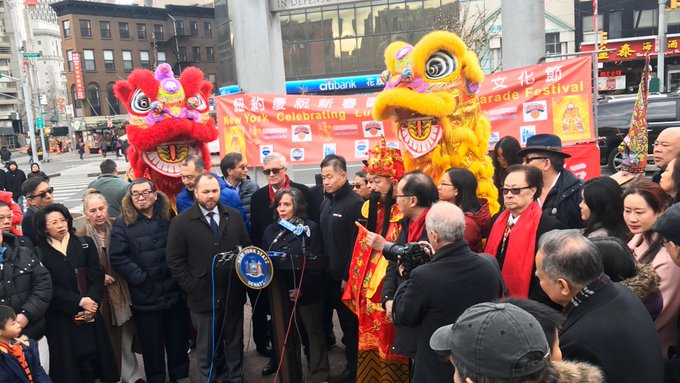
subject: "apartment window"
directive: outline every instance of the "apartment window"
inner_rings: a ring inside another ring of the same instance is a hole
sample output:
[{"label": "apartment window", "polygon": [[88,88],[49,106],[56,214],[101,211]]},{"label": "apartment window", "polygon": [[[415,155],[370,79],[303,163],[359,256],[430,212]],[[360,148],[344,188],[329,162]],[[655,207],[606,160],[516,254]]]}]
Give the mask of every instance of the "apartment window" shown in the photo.
[{"label": "apartment window", "polygon": [[198,35],[198,22],[194,21],[191,21],[190,24],[190,30],[191,34],[193,37],[197,37]]},{"label": "apartment window", "polygon": [[130,38],[129,31],[129,26],[127,22],[119,22],[119,30],[120,38],[124,39],[128,39]]},{"label": "apartment window", "polygon": [[92,37],[91,25],[89,20],[80,20],[79,22],[81,37]]},{"label": "apartment window", "polygon": [[658,15],[657,9],[648,9],[643,11],[635,10],[633,13],[633,18],[635,25],[635,29],[646,28],[656,28],[657,26]]},{"label": "apartment window", "polygon": [[104,50],[103,52],[105,68],[106,71],[115,71],[114,53],[113,50]]},{"label": "apartment window", "polygon": [[[586,15],[582,17],[582,24],[583,32],[585,33],[589,32],[593,32],[593,16],[591,15]],[[598,29],[602,29],[604,24],[604,16],[600,14],[597,18],[598,25]]]},{"label": "apartment window", "polygon": [[214,54],[214,48],[212,47],[206,47],[206,60],[210,62],[215,61]]},{"label": "apartment window", "polygon": [[71,25],[70,20],[65,20],[62,22],[63,32],[64,38],[70,38],[71,36]]},{"label": "apartment window", "polygon": [[146,40],[147,38],[147,33],[146,24],[137,24],[138,39],[142,40]]},{"label": "apartment window", "polygon": [[212,37],[212,24],[209,22],[205,22],[204,25],[204,33],[205,37]]},{"label": "apartment window", "polygon": [[560,32],[555,32],[553,33],[545,33],[546,50],[546,54],[549,55],[561,54]]},{"label": "apartment window", "polygon": [[178,61],[187,61],[187,58],[186,47],[179,47],[178,56]]},{"label": "apartment window", "polygon": [[146,69],[150,69],[151,67],[149,52],[150,51],[140,51],[140,59],[142,68]]},{"label": "apartment window", "polygon": [[71,97],[73,101],[72,102],[76,111],[74,111],[78,117],[81,113],[77,112],[79,111],[77,110],[82,109],[82,102],[77,98],[76,85],[72,83],[71,90]]},{"label": "apartment window", "polygon": [[174,24],[175,28],[175,33],[178,35],[182,35],[184,32],[184,22],[181,20],[175,20]]},{"label": "apartment window", "polygon": [[131,72],[133,68],[132,53],[131,51],[125,50],[123,51],[122,52],[123,64],[123,68],[125,72]]},{"label": "apartment window", "polygon": [[67,50],[66,53],[67,53],[67,57],[68,69],[69,72],[73,72],[73,51],[71,50]]},{"label": "apartment window", "polygon": [[157,54],[157,65],[159,65],[167,62],[166,52],[164,51],[158,51]]},{"label": "apartment window", "polygon": [[91,109],[91,115],[97,116],[101,115],[101,104],[99,92],[99,85],[96,83],[90,83],[87,87],[87,98],[89,102],[89,105]]},{"label": "apartment window", "polygon": [[196,62],[200,62],[201,60],[201,51],[200,47],[195,47],[197,46],[193,47],[192,48],[192,61]]},{"label": "apartment window", "polygon": [[96,70],[94,54],[94,50],[90,50],[87,49],[83,50],[84,62],[84,69],[87,71],[94,71]]},{"label": "apartment window", "polygon": [[159,41],[164,41],[164,36],[163,25],[158,24],[154,24],[154,35],[156,40]]},{"label": "apartment window", "polygon": [[111,82],[107,84],[107,97],[109,108],[109,114],[111,115],[115,115],[120,114],[120,104],[116,96],[115,95],[114,88],[115,82]]},{"label": "apartment window", "polygon": [[110,22],[108,21],[100,21],[100,29],[101,37],[104,38],[111,38],[111,29]]}]

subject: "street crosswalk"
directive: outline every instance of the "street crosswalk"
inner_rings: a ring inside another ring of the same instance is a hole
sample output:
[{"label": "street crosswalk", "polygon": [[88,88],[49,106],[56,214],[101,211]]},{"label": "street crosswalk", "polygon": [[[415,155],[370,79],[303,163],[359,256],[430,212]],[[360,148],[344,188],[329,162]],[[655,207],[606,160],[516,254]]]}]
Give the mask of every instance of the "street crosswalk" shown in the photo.
[{"label": "street crosswalk", "polygon": [[82,198],[88,184],[96,179],[96,177],[88,177],[85,175],[65,175],[51,178],[50,181],[50,186],[54,187],[54,195],[53,193],[54,202],[63,204],[72,211],[79,211],[82,206]]}]

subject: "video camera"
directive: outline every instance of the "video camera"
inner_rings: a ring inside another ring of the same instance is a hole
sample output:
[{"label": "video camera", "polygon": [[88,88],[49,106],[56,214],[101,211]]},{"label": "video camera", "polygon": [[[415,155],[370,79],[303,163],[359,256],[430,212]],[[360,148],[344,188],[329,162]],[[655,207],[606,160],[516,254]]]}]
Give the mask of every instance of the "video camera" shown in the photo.
[{"label": "video camera", "polygon": [[383,252],[383,256],[388,260],[396,262],[404,267],[403,276],[409,279],[411,271],[417,267],[430,261],[430,255],[425,250],[424,246],[415,242],[408,243],[405,245],[399,245],[392,242],[385,242]]}]

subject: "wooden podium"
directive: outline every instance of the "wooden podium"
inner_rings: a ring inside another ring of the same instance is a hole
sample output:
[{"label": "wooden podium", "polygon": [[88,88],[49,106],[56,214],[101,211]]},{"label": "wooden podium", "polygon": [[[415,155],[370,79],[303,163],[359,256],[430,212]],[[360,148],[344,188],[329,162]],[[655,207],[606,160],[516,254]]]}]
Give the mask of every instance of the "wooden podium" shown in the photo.
[{"label": "wooden podium", "polygon": [[[273,349],[277,362],[281,365],[279,375],[279,383],[297,383],[302,381],[302,368],[299,339],[295,332],[295,322],[291,323],[291,329],[286,343],[286,335],[294,303],[289,297],[287,278],[281,278],[282,274],[303,270],[303,264],[305,273],[312,270],[324,270],[328,263],[327,257],[315,257],[293,256],[285,254],[280,256],[271,256],[274,273],[273,279],[268,288],[273,330]],[[280,361],[284,344],[286,345],[282,360]]]}]

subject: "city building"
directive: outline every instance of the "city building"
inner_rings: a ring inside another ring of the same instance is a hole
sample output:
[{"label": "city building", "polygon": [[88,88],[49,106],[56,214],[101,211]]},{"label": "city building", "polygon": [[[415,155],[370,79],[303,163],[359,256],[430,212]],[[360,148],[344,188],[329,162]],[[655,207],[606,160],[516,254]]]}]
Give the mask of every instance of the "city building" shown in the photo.
[{"label": "city building", "polygon": [[[216,85],[221,83],[215,51],[217,44],[217,35],[213,33],[215,21],[215,9],[208,7],[170,5],[160,8],[67,0],[51,4],[57,15],[62,39],[62,55],[65,59],[66,84],[68,91],[68,103],[74,106],[74,117],[73,125],[76,131],[88,130],[91,144],[109,128],[123,128],[126,118],[125,109],[114,96],[113,85],[117,80],[126,79],[133,69],[144,68],[152,70],[160,63],[170,63],[176,76],[187,66],[197,66],[204,72],[206,79]],[[82,89],[78,89],[75,75],[82,76]],[[78,75],[76,71],[78,66],[82,69]]]},{"label": "city building", "polygon": [[[300,82],[302,87],[314,93],[316,87],[303,81],[325,78],[343,78],[349,76],[375,76],[384,70],[384,50],[392,42],[398,40],[414,43],[430,31],[443,29],[456,32],[478,55],[486,73],[502,70],[501,39],[502,24],[501,0],[417,0],[373,0],[282,11],[278,12],[281,28],[286,79],[288,83],[296,82],[294,87],[287,86],[289,94]],[[572,3],[545,1],[546,56],[575,52],[574,7]],[[236,85],[237,80],[234,71],[234,57],[228,11],[227,0],[215,0],[217,31],[219,42],[218,51],[225,85]],[[367,89],[344,89],[333,93],[351,93]],[[238,90],[237,86],[223,88],[227,92]],[[373,80],[364,83],[373,84]]]},{"label": "city building", "polygon": [[0,146],[8,145],[12,147],[17,145],[15,137],[17,133],[21,132],[22,126],[21,121],[25,116],[23,101],[23,96],[20,90],[22,83],[10,77],[18,78],[20,73],[21,67],[17,59],[15,39],[15,26],[12,20],[10,12],[10,7],[15,6],[7,1],[0,1],[0,73],[4,74],[0,80]]},{"label": "city building", "polygon": [[[650,55],[653,74],[655,77],[657,70],[656,53],[659,49],[657,35],[658,35],[659,13],[657,0],[624,1],[618,0],[599,0],[598,5],[598,31],[603,32],[599,34],[598,51],[608,51],[597,54],[600,65],[598,88],[604,93],[608,94],[637,92],[646,55]],[[664,89],[673,93],[680,89],[680,9],[665,9],[665,20],[667,36],[665,51]],[[593,51],[595,38],[593,18],[593,1],[574,0],[577,16],[576,21],[576,42],[580,51]]]}]

